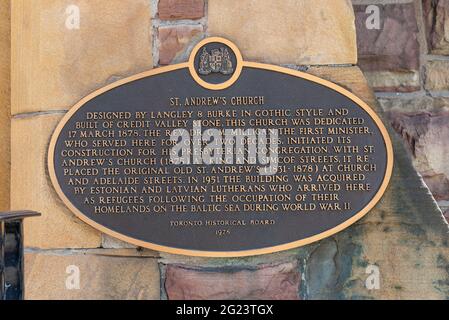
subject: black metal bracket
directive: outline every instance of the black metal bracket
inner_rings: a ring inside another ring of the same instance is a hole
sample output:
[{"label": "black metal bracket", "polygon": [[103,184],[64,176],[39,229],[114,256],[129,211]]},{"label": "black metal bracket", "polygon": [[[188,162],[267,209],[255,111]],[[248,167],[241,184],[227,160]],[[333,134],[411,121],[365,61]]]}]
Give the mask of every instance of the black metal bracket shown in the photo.
[{"label": "black metal bracket", "polygon": [[29,211],[19,211],[15,212],[6,212],[0,213],[0,300],[22,300],[24,297],[24,258],[23,235],[23,219],[30,217],[36,217],[41,215],[40,213]]}]

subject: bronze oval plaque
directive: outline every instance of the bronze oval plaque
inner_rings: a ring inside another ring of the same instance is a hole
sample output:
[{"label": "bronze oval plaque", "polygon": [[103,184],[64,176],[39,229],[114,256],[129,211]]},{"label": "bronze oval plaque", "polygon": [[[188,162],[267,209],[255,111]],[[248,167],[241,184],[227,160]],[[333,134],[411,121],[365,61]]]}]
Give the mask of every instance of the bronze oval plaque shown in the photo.
[{"label": "bronze oval plaque", "polygon": [[244,256],[274,252],[305,245],[337,233],[363,217],[381,198],[389,182],[393,164],[393,152],[389,136],[382,122],[369,106],[348,91],[330,82],[302,72],[275,66],[244,61],[235,45],[223,38],[210,38],[201,42],[194,50],[189,62],[152,70],[115,83],[93,93],[82,100],[69,111],[58,126],[51,141],[48,158],[49,172],[56,191],[67,206],[83,221],[108,234],[136,245],[166,252],[199,256]]}]

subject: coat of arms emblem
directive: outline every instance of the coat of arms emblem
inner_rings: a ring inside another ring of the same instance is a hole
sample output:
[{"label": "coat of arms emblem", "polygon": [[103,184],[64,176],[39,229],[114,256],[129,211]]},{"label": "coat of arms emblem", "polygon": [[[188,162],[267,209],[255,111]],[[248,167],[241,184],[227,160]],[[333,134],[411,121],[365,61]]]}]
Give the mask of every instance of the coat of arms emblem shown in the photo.
[{"label": "coat of arms emblem", "polygon": [[219,49],[214,49],[209,53],[204,47],[201,54],[198,72],[202,75],[208,75],[212,73],[220,73],[224,75],[228,75],[233,73],[234,71],[233,65],[230,56],[228,49],[223,47]]}]

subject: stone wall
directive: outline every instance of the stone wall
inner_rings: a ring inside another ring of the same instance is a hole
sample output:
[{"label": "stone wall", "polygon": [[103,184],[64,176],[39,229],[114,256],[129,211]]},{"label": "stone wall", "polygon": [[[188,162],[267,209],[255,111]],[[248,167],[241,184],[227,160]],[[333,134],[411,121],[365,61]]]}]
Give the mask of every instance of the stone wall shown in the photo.
[{"label": "stone wall", "polygon": [[[445,214],[449,219],[449,169],[447,165],[449,144],[449,0],[400,1],[382,0],[353,0],[356,17],[359,63],[383,108],[388,114],[393,128],[402,136],[417,169],[423,177]],[[378,9],[380,23],[376,26],[373,20],[377,13]]]},{"label": "stone wall", "polygon": [[[191,49],[201,39],[209,35],[228,37],[239,46],[245,59],[282,65],[303,70],[335,82],[354,92],[382,114],[364,77],[357,66],[357,43],[355,29],[365,17],[360,6],[356,6],[356,17],[350,0],[256,0],[40,0],[32,5],[30,0],[13,0],[12,5],[12,37],[11,204],[11,209],[31,209],[43,213],[41,218],[31,219],[25,223],[26,255],[26,298],[31,299],[75,299],[79,298],[122,299],[220,299],[235,298],[239,299],[400,298],[449,298],[448,246],[447,227],[422,181],[413,169],[403,147],[395,140],[396,163],[391,185],[381,203],[362,221],[333,237],[306,247],[271,255],[234,259],[211,259],[176,256],[137,248],[104,235],[81,222],[62,204],[52,187],[47,173],[46,158],[50,137],[57,123],[72,105],[85,95],[111,82],[154,67],[185,61]],[[425,37],[421,19],[411,19],[423,10],[420,4],[401,1],[392,12],[389,4],[381,9],[398,38],[405,39],[400,46],[386,50],[359,39],[361,64],[380,96],[383,106],[390,111],[399,110],[404,123],[399,130],[404,133],[409,116],[404,111],[411,111],[416,96],[435,105],[444,104],[444,93],[437,98],[425,89],[424,68],[422,50]],[[379,289],[367,287],[368,270],[379,270],[382,279]],[[445,49],[445,42],[432,33],[435,53]],[[439,123],[433,115],[422,123]],[[417,143],[409,136],[410,145],[416,150]],[[409,24],[405,30],[396,18]],[[391,45],[387,33],[384,45]],[[416,102],[416,111],[424,109]],[[444,64],[444,57],[435,60]],[[399,96],[391,91],[403,92]]]}]

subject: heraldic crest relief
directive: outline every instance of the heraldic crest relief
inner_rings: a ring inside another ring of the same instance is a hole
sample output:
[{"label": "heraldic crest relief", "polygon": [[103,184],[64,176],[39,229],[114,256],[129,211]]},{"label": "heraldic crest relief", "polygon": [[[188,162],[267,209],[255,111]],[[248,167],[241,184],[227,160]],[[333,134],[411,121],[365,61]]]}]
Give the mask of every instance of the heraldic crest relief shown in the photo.
[{"label": "heraldic crest relief", "polygon": [[199,68],[198,72],[202,75],[208,75],[212,73],[220,73],[224,75],[228,75],[233,73],[234,71],[233,65],[230,56],[228,49],[223,47],[219,49],[214,49],[209,53],[204,47],[201,54],[200,59]]}]

